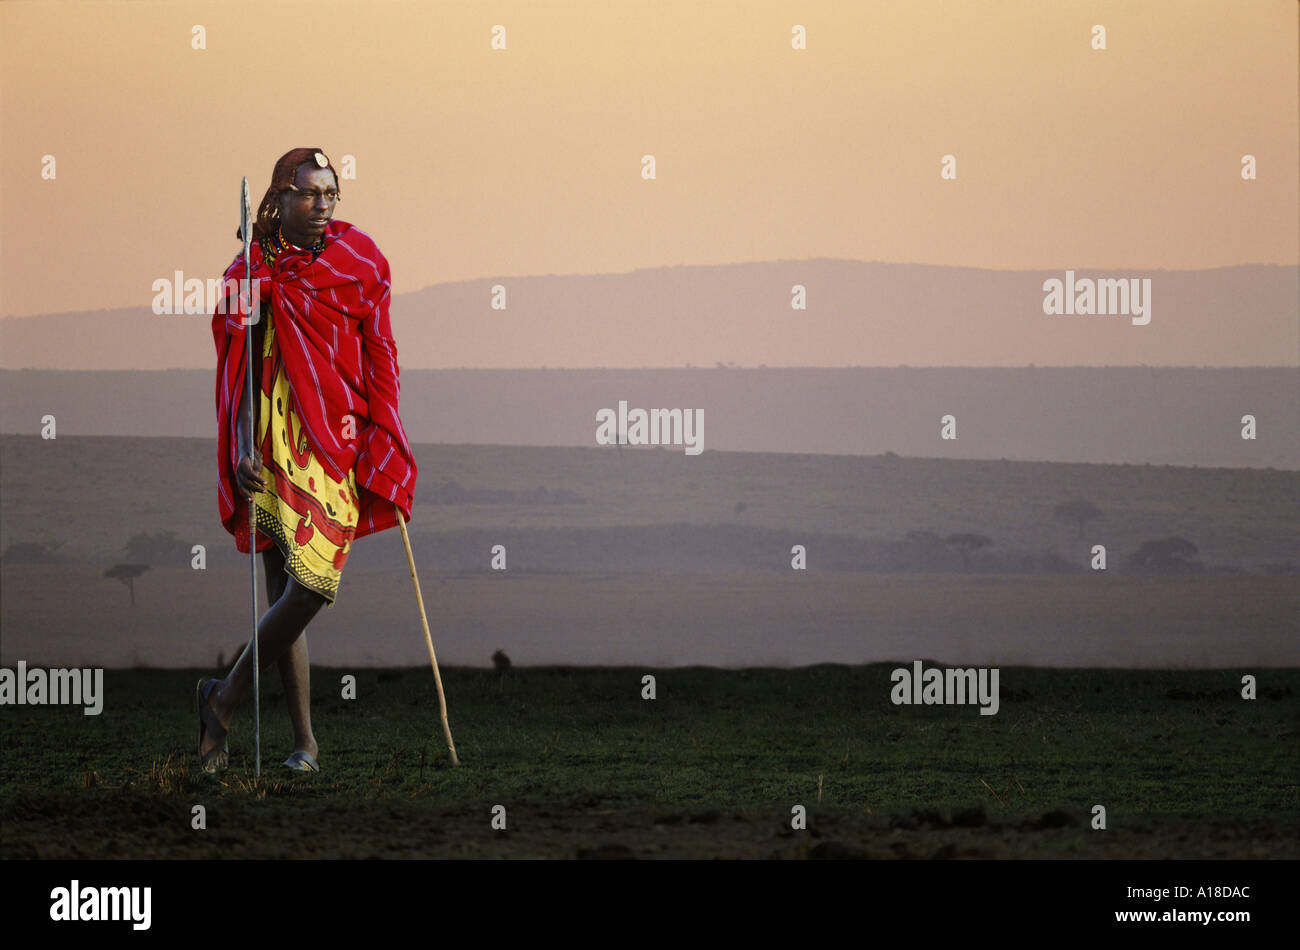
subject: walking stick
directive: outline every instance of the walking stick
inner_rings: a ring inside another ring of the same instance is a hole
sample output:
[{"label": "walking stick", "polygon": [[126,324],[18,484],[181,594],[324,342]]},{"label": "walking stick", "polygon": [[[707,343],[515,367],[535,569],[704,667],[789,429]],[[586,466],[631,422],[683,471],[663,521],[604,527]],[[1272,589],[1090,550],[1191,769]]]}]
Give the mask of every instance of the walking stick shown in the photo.
[{"label": "walking stick", "polygon": [[[247,177],[242,180],[241,211],[241,230],[245,271],[245,285],[248,295],[247,315],[245,323],[247,376],[246,388],[249,395],[249,435],[253,450],[257,451],[254,415],[255,401],[260,394],[254,387],[253,368],[253,296],[251,278],[251,205]],[[252,601],[252,674],[254,693],[255,741],[255,778],[260,778],[260,687],[258,641],[257,565],[256,552],[256,494],[252,493],[249,500],[249,535]]]},{"label": "walking stick", "polygon": [[433,646],[407,531],[405,519],[400,509],[395,507],[399,526],[401,530],[409,567],[415,588],[420,617],[432,667],[438,696],[441,720],[449,750],[452,764],[458,767],[459,763],[449,725],[445,697]]}]

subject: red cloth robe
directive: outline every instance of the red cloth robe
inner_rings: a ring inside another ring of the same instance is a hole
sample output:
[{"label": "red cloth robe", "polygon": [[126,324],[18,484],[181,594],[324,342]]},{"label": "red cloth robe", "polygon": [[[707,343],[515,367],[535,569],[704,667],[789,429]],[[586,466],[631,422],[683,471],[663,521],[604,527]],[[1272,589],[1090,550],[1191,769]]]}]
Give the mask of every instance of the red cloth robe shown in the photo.
[{"label": "red cloth robe", "polygon": [[[288,246],[268,269],[256,241],[252,245],[253,272],[261,302],[271,301],[278,345],[306,439],[324,468],[341,481],[354,466],[360,504],[356,539],[397,525],[396,507],[409,523],[417,469],[398,411],[400,388],[396,346],[391,333],[389,314],[391,291],[389,265],[369,235],[345,222],[334,220],[326,228],[326,246],[313,263],[310,252]],[[235,417],[246,379],[245,332],[239,307],[232,295],[211,317],[218,364],[215,389],[218,424],[218,501],[222,524],[235,538],[238,551],[248,553],[248,500],[239,494],[234,474],[238,462]],[[245,277],[242,252],[225,272],[226,286]],[[355,419],[356,437],[344,439],[345,415]],[[259,533],[258,551],[268,548],[274,541]]]}]

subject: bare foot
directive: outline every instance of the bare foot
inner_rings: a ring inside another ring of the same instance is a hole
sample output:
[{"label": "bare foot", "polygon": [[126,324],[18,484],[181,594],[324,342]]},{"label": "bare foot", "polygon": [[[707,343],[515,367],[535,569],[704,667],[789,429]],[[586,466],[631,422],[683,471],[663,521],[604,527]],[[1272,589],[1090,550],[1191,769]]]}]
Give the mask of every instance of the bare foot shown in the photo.
[{"label": "bare foot", "polygon": [[[225,750],[226,740],[225,730],[229,724],[229,718],[222,720],[212,702],[220,687],[220,683],[216,683],[208,690],[206,701],[200,691],[200,702],[205,702],[211,715],[216,717],[222,728],[220,732],[206,728],[202,728],[199,747],[200,763],[206,762],[205,768],[209,770],[225,769],[228,764],[228,754]],[[215,756],[209,757],[216,748],[222,749]]]}]

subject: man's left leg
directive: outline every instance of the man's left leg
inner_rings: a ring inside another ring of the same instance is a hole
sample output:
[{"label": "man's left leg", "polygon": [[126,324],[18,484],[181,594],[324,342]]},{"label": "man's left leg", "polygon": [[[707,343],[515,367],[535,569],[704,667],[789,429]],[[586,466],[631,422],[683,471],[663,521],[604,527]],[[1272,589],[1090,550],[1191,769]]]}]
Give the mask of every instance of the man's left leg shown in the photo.
[{"label": "man's left leg", "polygon": [[[283,686],[294,735],[295,753],[308,753],[314,760],[319,752],[310,723],[310,692],[308,651],[305,630],[277,662]],[[287,586],[288,575],[285,570],[285,559],[278,547],[274,545],[263,553],[269,603],[274,604],[283,594]]]},{"label": "man's left leg", "polygon": [[307,753],[314,761],[320,752],[312,731],[310,717],[310,690],[308,649],[305,630],[281,657],[278,664],[288,706],[289,714],[294,732],[295,753]]}]

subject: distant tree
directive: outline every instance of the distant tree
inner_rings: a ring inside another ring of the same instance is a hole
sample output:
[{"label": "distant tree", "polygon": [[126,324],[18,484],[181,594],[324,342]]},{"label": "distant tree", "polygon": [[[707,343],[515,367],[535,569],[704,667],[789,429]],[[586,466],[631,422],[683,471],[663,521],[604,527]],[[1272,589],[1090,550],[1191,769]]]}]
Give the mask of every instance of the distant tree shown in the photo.
[{"label": "distant tree", "polygon": [[1198,553],[1196,545],[1188,539],[1176,536],[1171,536],[1166,538],[1145,541],[1129,559],[1129,566],[1137,570],[1170,573],[1189,573],[1198,572],[1203,569],[1203,565],[1190,559]]},{"label": "distant tree", "polygon": [[124,553],[129,562],[151,564],[165,564],[188,557],[188,550],[177,538],[175,532],[169,530],[155,534],[137,533],[123,547]]},{"label": "distant tree", "polygon": [[1053,514],[1056,519],[1078,525],[1078,536],[1082,538],[1084,522],[1104,519],[1104,517],[1100,509],[1092,503],[1083,499],[1076,499],[1056,505]]},{"label": "distant tree", "polygon": [[1285,576],[1300,573],[1300,569],[1295,562],[1273,562],[1260,565],[1261,571],[1265,574],[1271,576]]},{"label": "distant tree", "polygon": [[11,544],[6,548],[1,560],[8,564],[27,563],[54,564],[64,562],[63,558],[56,553],[57,548],[63,544],[62,540],[48,543],[28,542],[20,542]]},{"label": "distant tree", "polygon": [[130,591],[130,604],[134,606],[133,580],[151,568],[145,564],[117,564],[105,572],[105,577],[118,579],[126,585]]},{"label": "distant tree", "polygon": [[1054,551],[1048,551],[1040,555],[1037,564],[1037,570],[1046,573],[1067,573],[1079,571],[1078,565],[1062,557]]},{"label": "distant tree", "polygon": [[437,504],[454,505],[466,502],[467,491],[453,479],[445,479],[442,483],[432,489],[433,500]]},{"label": "distant tree", "polygon": [[902,546],[902,552],[908,569],[933,570],[944,570],[948,565],[951,553],[941,537],[932,531],[924,530],[911,530],[906,533]]},{"label": "distant tree", "polygon": [[942,540],[936,533],[926,530],[909,530],[904,539],[909,543],[920,546],[931,547],[937,546],[943,544]]},{"label": "distant tree", "polygon": [[956,548],[962,556],[963,564],[963,570],[968,570],[970,554],[977,550],[991,545],[992,541],[987,537],[979,534],[969,533],[956,533],[951,535],[946,539],[946,543]]}]

